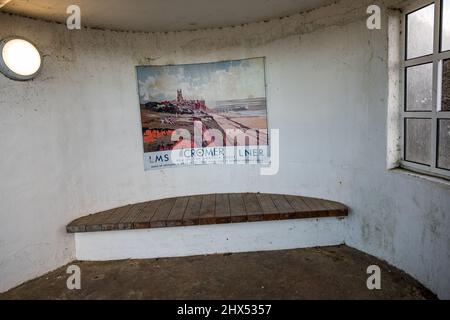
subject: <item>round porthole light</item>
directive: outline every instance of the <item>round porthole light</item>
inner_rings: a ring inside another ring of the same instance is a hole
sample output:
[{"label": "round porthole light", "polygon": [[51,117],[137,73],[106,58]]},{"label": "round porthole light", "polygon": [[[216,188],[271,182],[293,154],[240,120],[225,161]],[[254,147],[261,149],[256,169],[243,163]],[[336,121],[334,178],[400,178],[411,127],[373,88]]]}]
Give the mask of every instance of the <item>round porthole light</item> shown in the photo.
[{"label": "round porthole light", "polygon": [[29,41],[21,37],[10,37],[0,41],[0,71],[6,76],[14,80],[18,80],[23,81],[33,79],[40,71],[42,64],[42,60],[41,55],[35,45]]}]

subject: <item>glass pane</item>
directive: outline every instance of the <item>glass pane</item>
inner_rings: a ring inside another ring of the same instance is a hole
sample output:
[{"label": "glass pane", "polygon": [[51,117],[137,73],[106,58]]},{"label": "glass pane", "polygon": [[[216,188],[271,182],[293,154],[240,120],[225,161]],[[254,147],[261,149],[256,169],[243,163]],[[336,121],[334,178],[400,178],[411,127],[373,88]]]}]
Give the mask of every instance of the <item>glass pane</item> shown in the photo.
[{"label": "glass pane", "polygon": [[405,160],[422,164],[431,165],[431,119],[406,119],[405,128],[406,139],[405,144]]},{"label": "glass pane", "polygon": [[411,67],[406,70],[407,78],[406,107],[407,111],[432,111],[432,88],[433,64],[426,64],[413,67]]},{"label": "glass pane", "polygon": [[407,15],[407,59],[410,59],[432,54],[433,52],[434,24],[434,15],[435,5],[433,4]]},{"label": "glass pane", "polygon": [[445,60],[443,61],[442,74],[442,98],[440,111],[450,111],[450,60]]},{"label": "glass pane", "polygon": [[439,134],[438,157],[438,167],[441,168],[450,170],[450,119],[443,119],[439,121]]},{"label": "glass pane", "polygon": [[442,23],[442,50],[445,51],[450,50],[450,0],[444,0],[443,2]]}]

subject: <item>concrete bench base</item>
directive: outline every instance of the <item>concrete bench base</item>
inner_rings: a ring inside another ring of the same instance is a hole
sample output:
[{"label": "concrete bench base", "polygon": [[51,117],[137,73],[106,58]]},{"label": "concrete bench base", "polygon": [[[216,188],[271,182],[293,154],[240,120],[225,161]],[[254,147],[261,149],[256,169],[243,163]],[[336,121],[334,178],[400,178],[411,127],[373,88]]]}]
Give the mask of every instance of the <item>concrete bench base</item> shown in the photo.
[{"label": "concrete bench base", "polygon": [[169,257],[191,256],[222,253],[231,253],[276,250],[338,245],[344,243],[344,219],[334,217],[330,218],[289,220],[278,221],[226,224],[149,229],[79,233],[75,233],[77,259],[87,261],[100,261],[130,259],[143,259]]}]

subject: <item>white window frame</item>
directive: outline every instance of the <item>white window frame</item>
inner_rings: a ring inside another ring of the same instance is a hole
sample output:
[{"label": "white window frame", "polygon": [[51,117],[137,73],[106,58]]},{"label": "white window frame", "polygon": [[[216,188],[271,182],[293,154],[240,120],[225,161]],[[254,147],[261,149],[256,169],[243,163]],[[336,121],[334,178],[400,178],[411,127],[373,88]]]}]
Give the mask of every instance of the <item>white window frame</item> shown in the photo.
[{"label": "white window frame", "polygon": [[[402,21],[402,27],[403,31],[402,35],[401,56],[402,65],[401,70],[401,75],[403,85],[401,92],[401,155],[400,166],[406,169],[436,176],[450,180],[450,170],[444,169],[438,167],[438,123],[439,119],[450,119],[450,111],[439,111],[441,100],[442,68],[442,61],[450,58],[450,51],[441,52],[441,26],[442,12],[441,7],[444,0],[421,0],[403,10]],[[435,11],[433,53],[429,55],[411,59],[407,59],[406,51],[407,45],[407,16],[412,13],[433,4],[435,5]],[[406,111],[406,68],[411,67],[433,63],[432,103],[432,111]],[[424,119],[431,119],[432,123],[431,138],[431,165],[429,166],[409,161],[406,160],[406,150],[405,141],[406,137],[405,124],[407,118]]]}]

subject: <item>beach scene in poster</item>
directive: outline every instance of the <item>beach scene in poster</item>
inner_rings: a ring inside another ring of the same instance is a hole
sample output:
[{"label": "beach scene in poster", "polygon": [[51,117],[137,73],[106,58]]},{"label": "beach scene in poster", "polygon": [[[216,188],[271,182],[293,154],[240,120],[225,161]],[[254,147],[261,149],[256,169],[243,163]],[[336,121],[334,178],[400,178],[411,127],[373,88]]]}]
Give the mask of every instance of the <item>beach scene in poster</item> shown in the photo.
[{"label": "beach scene in poster", "polygon": [[[197,150],[196,154],[200,154],[197,149],[212,149],[223,148],[232,146],[250,148],[249,154],[256,154],[254,149],[262,150],[258,154],[266,153],[268,144],[267,123],[267,113],[264,58],[249,59],[199,64],[160,66],[143,66],[137,67],[142,130],[146,165],[146,169],[174,164],[170,159],[170,151],[180,149],[188,149]],[[185,129],[190,133],[191,139],[181,139],[173,141],[173,133],[178,129]],[[201,131],[202,140],[194,139],[195,127]]]}]

